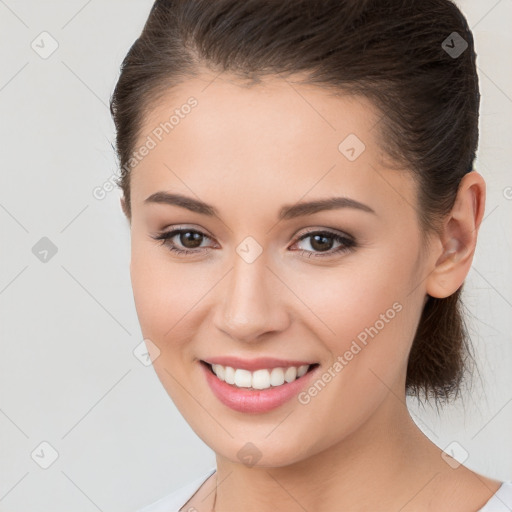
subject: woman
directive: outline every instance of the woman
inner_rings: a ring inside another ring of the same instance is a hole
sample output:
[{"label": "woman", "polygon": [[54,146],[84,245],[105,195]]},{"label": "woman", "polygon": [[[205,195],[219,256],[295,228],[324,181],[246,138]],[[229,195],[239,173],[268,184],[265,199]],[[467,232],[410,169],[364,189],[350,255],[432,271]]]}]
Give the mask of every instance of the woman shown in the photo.
[{"label": "woman", "polygon": [[194,483],[148,507],[144,511],[389,511],[491,511],[512,509],[512,482],[499,482],[467,468],[422,435],[405,406],[406,393],[441,402],[457,396],[465,371],[468,341],[461,312],[460,294],[472,261],[485,206],[485,181],[472,167],[478,140],[479,91],[472,34],[463,15],[450,0],[407,1],[277,0],[162,0],[155,3],[142,33],[125,58],[111,104],[121,168],[122,207],[130,223],[132,245],[131,276],[138,317],[155,370],[168,393],[193,430],[216,452],[216,467]]}]

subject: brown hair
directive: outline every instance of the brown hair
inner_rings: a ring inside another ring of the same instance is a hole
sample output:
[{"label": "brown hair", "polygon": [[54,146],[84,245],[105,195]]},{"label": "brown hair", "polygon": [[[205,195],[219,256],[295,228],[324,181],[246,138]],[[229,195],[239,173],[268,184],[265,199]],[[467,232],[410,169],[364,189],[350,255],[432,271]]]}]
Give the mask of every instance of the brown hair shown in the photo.
[{"label": "brown hair", "polygon": [[[129,160],[141,133],[144,117],[167,90],[206,69],[216,72],[226,71],[255,82],[266,75],[306,75],[304,82],[331,90],[367,96],[384,114],[379,124],[381,143],[387,155],[410,172],[418,185],[418,219],[424,234],[440,232],[442,220],[453,206],[461,179],[472,167],[478,142],[479,92],[473,38],[465,18],[453,2],[447,0],[156,0],[140,36],[131,47],[122,64],[120,76],[112,96],[110,106],[117,133],[116,148],[122,171],[117,181],[124,194],[127,217],[131,218]],[[432,396],[439,402],[458,395],[471,349],[462,311],[461,288],[447,298],[429,297],[422,313],[408,361],[406,387],[409,394]]]}]

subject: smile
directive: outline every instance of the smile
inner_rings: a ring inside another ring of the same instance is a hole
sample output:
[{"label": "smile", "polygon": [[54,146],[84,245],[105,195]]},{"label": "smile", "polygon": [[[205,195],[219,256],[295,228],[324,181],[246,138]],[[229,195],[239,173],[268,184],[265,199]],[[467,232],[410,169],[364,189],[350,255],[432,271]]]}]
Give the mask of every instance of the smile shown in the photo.
[{"label": "smile", "polygon": [[292,366],[284,368],[279,367],[270,369],[260,369],[252,372],[245,369],[236,369],[232,367],[218,364],[213,364],[211,367],[214,374],[222,381],[240,388],[250,388],[258,390],[281,386],[286,383],[292,382],[306,374],[311,365],[302,365],[298,367]]},{"label": "smile", "polygon": [[279,407],[289,401],[306,387],[319,367],[319,363],[309,364],[303,364],[296,366],[284,366],[269,368],[260,367],[252,371],[247,369],[201,361],[199,362],[208,386],[219,401],[233,410],[244,413],[265,413]]}]

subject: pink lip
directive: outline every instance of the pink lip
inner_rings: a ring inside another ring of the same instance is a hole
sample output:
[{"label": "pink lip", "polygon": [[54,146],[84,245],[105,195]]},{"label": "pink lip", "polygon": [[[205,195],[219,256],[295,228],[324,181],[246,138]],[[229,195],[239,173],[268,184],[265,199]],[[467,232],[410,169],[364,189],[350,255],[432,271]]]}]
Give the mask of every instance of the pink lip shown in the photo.
[{"label": "pink lip", "polygon": [[236,357],[231,357],[228,356],[224,357],[214,357],[204,361],[210,364],[219,364],[223,366],[229,366],[236,369],[243,369],[251,371],[255,371],[259,369],[271,369],[279,367],[288,367],[293,366],[297,367],[305,365],[309,365],[316,364],[313,362],[290,360],[286,360],[267,357],[263,357],[247,360]]},{"label": "pink lip", "polygon": [[210,369],[205,363],[198,362],[212,391],[219,401],[225,405],[236,411],[246,413],[264,413],[280,406],[295,396],[310,382],[312,375],[316,373],[319,367],[315,368],[293,382],[262,390],[254,390],[247,388],[240,388],[222,381],[214,375]]}]

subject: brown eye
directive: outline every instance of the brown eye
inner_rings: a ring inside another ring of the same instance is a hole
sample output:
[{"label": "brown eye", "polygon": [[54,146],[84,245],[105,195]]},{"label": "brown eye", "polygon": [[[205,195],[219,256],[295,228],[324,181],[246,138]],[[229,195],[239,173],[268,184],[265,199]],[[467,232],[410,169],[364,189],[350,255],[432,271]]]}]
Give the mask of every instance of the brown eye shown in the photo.
[{"label": "brown eye", "polygon": [[312,235],[310,243],[311,247],[315,250],[321,251],[330,250],[334,243],[334,237],[317,234],[318,235]]},{"label": "brown eye", "polygon": [[[310,239],[309,245],[312,250],[300,250],[301,254],[316,257],[332,256],[339,253],[351,251],[356,247],[356,243],[354,239],[331,232],[327,231],[318,231],[314,232],[310,232],[300,237],[296,244],[299,244],[302,240]],[[337,248],[332,249],[335,243],[341,244]],[[321,254],[315,254],[315,252],[319,252]]]},{"label": "brown eye", "polygon": [[[178,254],[197,254],[204,251],[206,248],[200,246],[205,239],[210,239],[207,235],[199,231],[190,229],[177,229],[167,232],[163,232],[156,235],[151,235],[151,239],[160,240],[162,245],[166,245],[171,252]],[[178,239],[176,241],[172,239]]]},{"label": "brown eye", "polygon": [[204,237],[201,233],[194,231],[182,231],[178,234],[180,243],[186,248],[189,249],[194,249],[199,247]]}]

